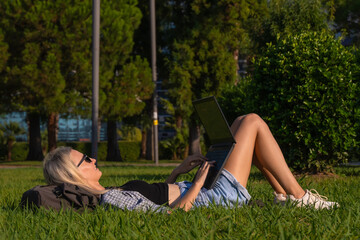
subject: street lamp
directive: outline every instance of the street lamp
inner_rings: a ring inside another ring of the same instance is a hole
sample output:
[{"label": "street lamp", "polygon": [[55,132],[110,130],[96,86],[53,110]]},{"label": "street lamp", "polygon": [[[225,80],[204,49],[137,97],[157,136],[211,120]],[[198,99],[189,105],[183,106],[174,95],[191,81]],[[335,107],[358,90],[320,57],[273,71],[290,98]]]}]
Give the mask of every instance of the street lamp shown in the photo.
[{"label": "street lamp", "polygon": [[100,26],[100,0],[93,0],[93,6],[92,29],[93,29],[92,36],[92,141],[92,157],[97,159],[98,147],[98,119],[99,113],[98,115],[99,107],[99,66],[100,44],[99,30]]},{"label": "street lamp", "polygon": [[160,164],[159,163],[158,148],[158,118],[157,99],[157,95],[156,86],[157,78],[156,57],[156,31],[155,10],[155,0],[150,0],[150,14],[151,36],[151,45],[152,67],[152,77],[155,87],[153,97],[153,147],[154,147],[153,151],[154,151],[153,159],[156,165]]}]

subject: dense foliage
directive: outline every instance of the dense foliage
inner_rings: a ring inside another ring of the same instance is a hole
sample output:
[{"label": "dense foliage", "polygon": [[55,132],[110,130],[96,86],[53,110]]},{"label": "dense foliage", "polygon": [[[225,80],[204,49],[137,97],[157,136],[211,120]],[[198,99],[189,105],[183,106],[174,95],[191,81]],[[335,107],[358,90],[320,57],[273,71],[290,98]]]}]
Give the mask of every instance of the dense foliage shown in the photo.
[{"label": "dense foliage", "polygon": [[263,117],[269,124],[292,167],[298,170],[308,169],[306,170],[321,171],[330,168],[338,163],[348,161],[348,150],[356,144],[355,139],[356,134],[354,125],[359,119],[359,109],[356,105],[357,98],[356,91],[359,80],[353,76],[358,69],[353,52],[341,45],[340,40],[336,40],[332,35],[326,32],[308,32],[297,35],[288,37],[279,41],[276,45],[270,44],[264,53],[256,59],[254,63],[255,69],[252,83],[249,89],[253,109]]},{"label": "dense foliage", "polygon": [[238,84],[234,85],[230,85],[230,84],[226,86],[221,89],[221,94],[217,99],[228,122],[230,124],[238,117],[246,114],[250,112],[255,111],[249,106],[248,95],[248,87],[250,83],[252,78],[248,76],[248,77],[242,79]]},{"label": "dense foliage", "polygon": [[[250,2],[241,0],[219,1],[208,0],[204,1],[170,1],[166,7],[170,10],[167,21],[173,24],[164,29],[164,34],[168,35],[167,50],[163,54],[167,60],[166,65],[167,78],[164,82],[169,90],[167,96],[171,100],[165,103],[173,105],[167,106],[174,118],[172,123],[175,127],[177,133],[171,145],[177,151],[184,152],[180,155],[192,154],[200,152],[200,123],[194,120],[194,112],[191,101],[212,95],[219,96],[221,87],[228,83],[233,84],[237,78],[237,61],[239,53],[244,53],[249,42],[244,26],[247,18],[252,11]],[[175,144],[189,147],[176,147]]]},{"label": "dense foliage", "polygon": [[[195,153],[201,149],[201,130],[193,115],[192,100],[210,95],[217,95],[230,124],[236,116],[251,112],[259,112],[258,105],[248,102],[252,98],[264,107],[263,102],[251,96],[272,84],[272,80],[268,81],[266,72],[280,74],[289,83],[284,94],[290,99],[298,99],[302,96],[311,96],[305,91],[318,92],[323,96],[332,95],[332,100],[347,91],[346,80],[337,82],[332,79],[343,77],[347,80],[353,65],[349,52],[336,43],[325,45],[315,37],[304,40],[309,47],[290,46],[296,42],[290,37],[308,31],[332,31],[334,35],[342,31],[348,34],[343,44],[358,44],[359,0],[183,0],[177,1],[156,2],[158,55],[158,78],[167,92],[163,103],[169,115],[167,125],[176,131],[175,137],[162,144],[173,158],[181,158],[190,153]],[[91,87],[91,1],[19,1],[5,0],[0,2],[0,112],[26,111],[29,130],[29,159],[42,159],[46,138],[41,138],[39,125],[44,121],[48,122],[48,149],[56,146],[57,123],[59,114],[81,115],[89,117],[92,96]],[[141,125],[143,147],[149,150],[151,133],[146,132],[151,124],[151,101],[147,100],[151,95],[154,87],[149,66],[150,52],[150,40],[149,5],[147,1],[127,0],[101,2],[100,114],[102,121],[108,121],[108,158],[122,160],[117,146],[119,120],[135,126]],[[315,101],[306,101],[308,109],[318,108],[310,119],[326,124],[332,133],[341,124],[342,139],[323,131],[321,138],[314,137],[313,129],[320,125],[302,126],[296,138],[304,140],[302,148],[309,147],[309,153],[300,153],[287,145],[283,146],[287,155],[294,159],[293,167],[321,170],[325,168],[323,159],[332,158],[346,161],[348,151],[352,157],[359,153],[358,147],[351,147],[351,135],[359,129],[356,110],[346,123],[333,119],[347,114],[336,110],[336,116],[329,116],[334,109],[343,109],[340,101],[333,104],[333,109],[323,109],[323,97],[317,97]],[[255,77],[258,89],[249,92],[250,78],[244,80],[239,77],[238,60],[258,56],[259,62],[273,61],[274,57],[265,61],[266,54],[278,56],[278,64],[271,69],[249,64],[247,71]],[[278,117],[302,114],[301,104],[289,103],[282,98]],[[319,162],[313,162],[305,167],[306,156],[319,157]],[[282,131],[290,132],[289,128],[283,129],[275,124],[276,136]],[[344,102],[344,106],[352,101],[353,91]],[[336,61],[336,51],[347,52]],[[313,83],[296,81],[300,78],[312,79]],[[320,89],[324,85],[314,83],[326,82],[325,87],[333,82],[334,86]],[[332,94],[329,89],[336,89],[339,83],[341,87]],[[327,146],[329,139],[324,136],[331,136],[331,146]],[[314,54],[332,47],[326,53]],[[266,111],[275,114],[273,106]],[[276,52],[281,52],[284,59],[280,59]],[[292,104],[298,108],[284,108]],[[320,49],[309,48],[318,44]],[[295,91],[293,85],[302,87]],[[264,103],[271,105],[273,100]],[[268,50],[263,50],[270,43]]]},{"label": "dense foliage", "polygon": [[[43,158],[41,143],[40,126],[40,118],[48,123],[48,146],[50,150],[56,147],[58,117],[60,113],[86,116],[90,116],[92,93],[91,75],[92,57],[91,51],[92,37],[92,7],[89,1],[7,1],[0,2],[0,48],[1,52],[0,63],[0,74],[1,110],[6,112],[17,111],[24,111],[28,113],[29,131],[29,154],[27,158],[33,160]],[[120,120],[121,117],[132,115],[140,111],[144,106],[143,100],[150,97],[154,90],[148,61],[132,54],[133,35],[140,22],[142,15],[135,0],[118,0],[114,1],[106,1],[101,4],[101,22],[100,31],[101,37],[100,56],[100,114],[102,119]],[[111,132],[116,134],[116,129]],[[112,154],[111,158],[117,157]]]},{"label": "dense foliage", "polygon": [[326,29],[327,30],[332,22],[333,17],[334,5],[333,0],[272,0],[263,5],[259,5],[261,11],[257,14],[252,14],[246,26],[252,43],[252,53],[261,53],[263,47],[266,47],[266,44],[270,42],[276,42],[279,37],[281,38],[290,35],[306,31],[318,31]]},{"label": "dense foliage", "polygon": [[[118,141],[117,143],[120,150],[122,154],[123,160],[125,162],[130,162],[138,160],[140,155],[140,143],[136,141]],[[23,161],[26,157],[29,150],[27,142],[17,142],[13,144],[12,155],[12,161]],[[91,153],[91,142],[58,142],[58,146],[69,146],[75,149],[88,155],[92,154]],[[98,161],[106,161],[107,146],[107,142],[98,142],[98,155],[99,153]],[[7,149],[5,145],[0,145],[0,161],[3,161],[7,159]],[[116,161],[111,159],[107,161]]]}]

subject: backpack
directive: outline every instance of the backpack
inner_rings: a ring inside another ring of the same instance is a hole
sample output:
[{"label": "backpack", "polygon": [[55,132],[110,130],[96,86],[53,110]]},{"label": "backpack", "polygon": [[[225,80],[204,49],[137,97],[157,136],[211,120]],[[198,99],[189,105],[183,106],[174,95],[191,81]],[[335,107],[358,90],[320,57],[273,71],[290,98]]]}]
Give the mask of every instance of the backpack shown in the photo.
[{"label": "backpack", "polygon": [[60,185],[54,185],[36,186],[22,194],[22,198],[20,203],[21,207],[25,208],[29,207],[35,209],[42,207],[46,209],[53,209],[57,211],[61,209],[67,210],[70,209],[81,212],[86,208],[90,210],[94,210],[99,203],[99,196],[96,195],[89,192],[84,189],[72,184],[64,183]]}]

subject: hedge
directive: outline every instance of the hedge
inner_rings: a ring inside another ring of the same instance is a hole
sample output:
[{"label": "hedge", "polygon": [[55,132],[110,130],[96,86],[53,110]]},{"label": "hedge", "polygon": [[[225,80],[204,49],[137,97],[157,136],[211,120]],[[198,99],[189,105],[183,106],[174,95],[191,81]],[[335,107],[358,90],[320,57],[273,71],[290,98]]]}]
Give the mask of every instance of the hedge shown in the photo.
[{"label": "hedge", "polygon": [[331,34],[327,32],[306,32],[301,34],[290,36],[273,44],[269,44],[263,53],[255,59],[253,80],[247,92],[252,102],[248,104],[267,121],[291,166],[297,170],[312,171],[316,172],[329,170],[339,163],[349,161],[349,151],[356,146],[356,126],[360,118],[360,110],[357,104],[359,87],[359,79],[355,75],[359,70],[353,50],[345,47]]},{"label": "hedge", "polygon": [[[120,152],[124,162],[128,162],[135,161],[139,159],[141,146],[139,142],[119,141],[119,146]],[[28,152],[28,142],[15,142],[12,152],[12,161],[23,161],[26,159]],[[91,142],[58,142],[57,145],[60,146],[69,146],[75,149],[88,155],[91,155]],[[107,152],[107,142],[99,142],[98,147],[98,161],[105,161]],[[5,161],[7,152],[5,145],[0,145],[0,160]]]}]

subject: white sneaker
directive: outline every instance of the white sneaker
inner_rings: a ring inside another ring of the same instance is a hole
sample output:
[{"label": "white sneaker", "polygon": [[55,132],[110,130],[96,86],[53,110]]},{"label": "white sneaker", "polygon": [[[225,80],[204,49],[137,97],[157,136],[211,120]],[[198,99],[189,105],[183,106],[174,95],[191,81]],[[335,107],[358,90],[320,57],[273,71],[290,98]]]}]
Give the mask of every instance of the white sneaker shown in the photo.
[{"label": "white sneaker", "polygon": [[286,201],[287,201],[287,197],[285,196],[281,193],[276,193],[275,191],[273,192],[274,198],[274,203],[277,204],[285,205]]},{"label": "white sneaker", "polygon": [[330,209],[334,207],[339,207],[339,204],[336,202],[327,201],[327,197],[323,196],[322,196],[314,189],[309,190],[311,191],[307,190],[306,191],[305,195],[301,198],[300,199],[296,199],[293,195],[289,195],[288,197],[290,201],[295,203],[299,207],[307,206],[311,206],[315,208],[316,209]]}]

